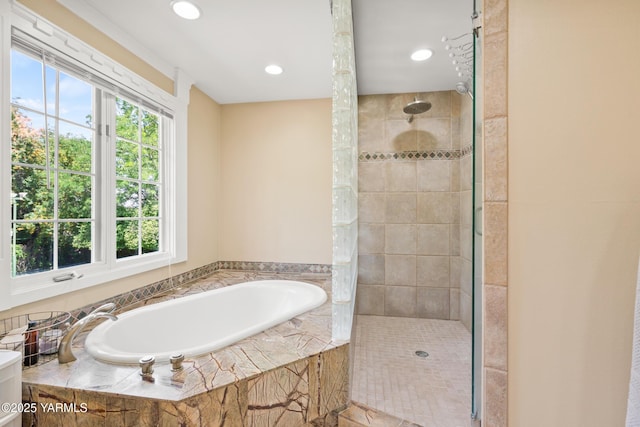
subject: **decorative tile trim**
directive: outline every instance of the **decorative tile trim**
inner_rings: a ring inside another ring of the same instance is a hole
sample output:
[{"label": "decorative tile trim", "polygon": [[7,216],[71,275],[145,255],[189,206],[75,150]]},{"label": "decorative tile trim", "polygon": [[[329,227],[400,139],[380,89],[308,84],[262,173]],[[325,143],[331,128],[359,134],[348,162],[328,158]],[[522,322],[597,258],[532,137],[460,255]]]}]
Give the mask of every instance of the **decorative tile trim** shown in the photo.
[{"label": "decorative tile trim", "polygon": [[167,278],[133,290],[72,310],[70,319],[72,323],[82,318],[99,306],[111,302],[115,303],[118,308],[125,308],[172,290],[175,288],[212,274],[219,270],[230,270],[253,271],[275,273],[320,273],[330,274],[333,266],[322,264],[307,264],[263,262],[223,261],[217,261]]},{"label": "decorative tile trim", "polygon": [[219,264],[218,269],[241,270],[266,272],[279,273],[331,273],[332,269],[332,266],[327,264],[309,264],[287,263],[261,262],[229,261],[222,261],[217,264]]},{"label": "decorative tile trim", "polygon": [[473,146],[470,145],[460,150],[445,150],[423,151],[412,151],[390,152],[383,153],[379,152],[370,153],[368,152],[361,152],[358,157],[358,160],[362,162],[373,161],[402,160],[421,160],[425,159],[430,160],[448,160],[459,159],[465,157],[473,153]]}]

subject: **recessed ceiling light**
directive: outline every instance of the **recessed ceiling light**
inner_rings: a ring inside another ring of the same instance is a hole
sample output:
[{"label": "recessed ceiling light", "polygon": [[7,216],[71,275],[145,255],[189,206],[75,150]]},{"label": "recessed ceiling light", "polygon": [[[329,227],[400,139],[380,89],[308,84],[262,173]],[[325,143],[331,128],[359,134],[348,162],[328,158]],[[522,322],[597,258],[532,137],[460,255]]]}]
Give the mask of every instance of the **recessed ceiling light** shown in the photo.
[{"label": "recessed ceiling light", "polygon": [[272,75],[277,75],[282,74],[283,70],[284,69],[280,66],[275,64],[272,64],[265,67],[265,72]]},{"label": "recessed ceiling light", "polygon": [[192,20],[198,19],[200,17],[201,13],[200,9],[196,5],[189,1],[183,0],[176,0],[171,2],[171,6],[174,12],[179,16],[185,19]]},{"label": "recessed ceiling light", "polygon": [[428,59],[432,56],[433,52],[432,50],[428,49],[421,49],[414,51],[411,55],[411,59],[418,62],[420,61],[424,61]]}]

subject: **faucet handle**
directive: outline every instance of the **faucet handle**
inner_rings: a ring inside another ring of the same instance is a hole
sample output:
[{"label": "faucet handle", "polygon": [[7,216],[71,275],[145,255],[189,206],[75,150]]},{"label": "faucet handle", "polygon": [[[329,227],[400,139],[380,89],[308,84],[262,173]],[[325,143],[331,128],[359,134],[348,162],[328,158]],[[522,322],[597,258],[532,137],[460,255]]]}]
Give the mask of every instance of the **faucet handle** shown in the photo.
[{"label": "faucet handle", "polygon": [[141,369],[140,375],[145,379],[152,379],[153,371],[154,373],[153,366],[155,362],[155,356],[145,356],[139,360],[139,365]]},{"label": "faucet handle", "polygon": [[172,366],[171,372],[178,372],[183,370],[182,362],[184,361],[185,357],[183,354],[175,354],[177,355],[172,355],[169,360]]}]

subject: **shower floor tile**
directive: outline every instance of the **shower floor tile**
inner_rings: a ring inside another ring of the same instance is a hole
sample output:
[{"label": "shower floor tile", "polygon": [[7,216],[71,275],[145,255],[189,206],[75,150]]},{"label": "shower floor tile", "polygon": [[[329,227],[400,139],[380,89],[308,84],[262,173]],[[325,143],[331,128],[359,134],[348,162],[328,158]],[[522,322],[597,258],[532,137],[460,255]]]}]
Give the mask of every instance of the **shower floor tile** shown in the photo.
[{"label": "shower floor tile", "polygon": [[[404,318],[361,315],[357,318],[352,395],[352,400],[359,402],[394,416],[428,427],[468,427],[470,423],[471,401],[471,335],[459,321]],[[417,357],[415,351],[424,351],[429,354],[426,358]]]}]

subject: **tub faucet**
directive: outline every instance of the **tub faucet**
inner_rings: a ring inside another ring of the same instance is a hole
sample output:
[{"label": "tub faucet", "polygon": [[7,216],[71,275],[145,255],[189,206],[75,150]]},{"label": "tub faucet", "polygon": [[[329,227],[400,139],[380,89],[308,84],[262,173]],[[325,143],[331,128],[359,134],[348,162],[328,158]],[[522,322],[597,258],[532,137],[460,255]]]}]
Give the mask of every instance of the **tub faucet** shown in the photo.
[{"label": "tub faucet", "polygon": [[92,321],[98,318],[108,318],[115,321],[119,318],[111,313],[116,307],[114,303],[107,303],[97,308],[68,328],[59,345],[58,350],[58,360],[60,364],[68,363],[76,360],[76,358],[72,352],[72,343],[75,337]]}]

